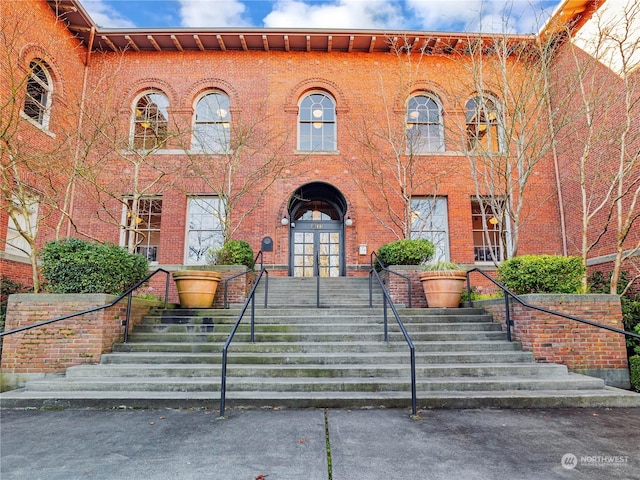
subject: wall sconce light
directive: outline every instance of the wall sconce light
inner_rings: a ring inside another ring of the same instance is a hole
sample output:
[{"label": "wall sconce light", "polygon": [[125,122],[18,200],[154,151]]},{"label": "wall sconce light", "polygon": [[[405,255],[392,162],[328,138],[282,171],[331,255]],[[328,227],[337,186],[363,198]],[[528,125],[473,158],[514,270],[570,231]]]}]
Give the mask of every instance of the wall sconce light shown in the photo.
[{"label": "wall sconce light", "polygon": [[349,217],[347,217],[345,221],[345,225],[348,226],[352,226],[353,224],[353,220]]},{"label": "wall sconce light", "polygon": [[289,220],[285,215],[281,220],[281,224],[284,226],[288,225],[289,224]]}]

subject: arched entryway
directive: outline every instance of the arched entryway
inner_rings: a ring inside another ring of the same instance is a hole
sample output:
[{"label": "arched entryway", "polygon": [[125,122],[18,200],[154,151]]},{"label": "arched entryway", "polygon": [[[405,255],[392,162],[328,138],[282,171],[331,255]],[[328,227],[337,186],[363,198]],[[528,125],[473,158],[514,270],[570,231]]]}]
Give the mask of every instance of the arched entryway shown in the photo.
[{"label": "arched entryway", "polygon": [[290,247],[289,264],[289,275],[303,277],[319,276],[324,277],[334,277],[346,275],[345,261],[344,224],[347,207],[346,200],[340,191],[331,185],[323,182],[314,182],[299,187],[290,198],[288,205],[288,213],[290,221],[290,228],[289,243]]}]

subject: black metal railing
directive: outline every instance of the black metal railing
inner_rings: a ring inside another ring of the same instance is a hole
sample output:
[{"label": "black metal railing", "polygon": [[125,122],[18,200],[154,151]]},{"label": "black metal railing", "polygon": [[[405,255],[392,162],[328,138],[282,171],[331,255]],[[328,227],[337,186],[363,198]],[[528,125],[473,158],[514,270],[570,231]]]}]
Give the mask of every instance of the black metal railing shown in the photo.
[{"label": "black metal railing", "polygon": [[[258,262],[258,257],[260,260],[260,270],[264,269],[263,258],[263,252],[259,251],[256,255],[254,259],[254,268],[248,268],[244,271],[226,278],[223,285],[223,308],[227,309],[229,308],[228,299],[228,287],[229,281],[244,275],[251,272],[255,271],[255,266]],[[266,297],[266,291],[265,294]]]},{"label": "black metal railing", "polygon": [[316,308],[320,308],[320,259],[319,252],[316,251],[314,261],[314,275],[316,278]]},{"label": "black metal railing", "polygon": [[510,307],[510,298],[527,308],[574,321],[614,332],[624,335],[640,339],[640,334],[626,331],[625,330],[594,322],[571,315],[555,311],[542,307],[530,304],[509,290],[502,284],[478,268],[473,268],[467,272],[467,297],[470,305],[473,306],[471,281],[470,280],[470,274],[474,272],[478,272],[498,287],[504,293],[506,331],[508,341],[512,341],[511,328],[515,323],[511,320]]},{"label": "black metal railing", "polygon": [[[380,269],[392,274],[396,275],[406,280],[407,286],[408,308],[412,308],[412,294],[411,279],[407,276],[400,273],[387,268],[379,259],[375,251],[370,254],[370,266],[371,270],[375,270],[378,265]],[[373,305],[373,282],[372,275],[370,272],[369,277],[369,306],[372,307]]]},{"label": "black metal railing", "polygon": [[415,347],[399,315],[387,289],[386,289],[378,272],[375,268],[372,268],[370,272],[370,283],[374,276],[378,281],[383,293],[383,307],[384,329],[384,341],[388,343],[388,317],[387,306],[389,306],[409,347],[410,352],[411,372],[411,385],[412,407],[412,413],[415,417],[417,410],[416,373]]},{"label": "black metal railing", "polygon": [[109,308],[117,304],[127,296],[127,303],[126,316],[123,325],[125,327],[124,334],[124,342],[128,342],[128,334],[130,322],[131,311],[133,292],[138,288],[150,280],[154,276],[159,273],[164,273],[166,276],[164,302],[164,308],[166,308],[168,303],[169,282],[170,272],[161,268],[159,268],[132,286],[112,301],[103,305],[94,307],[70,314],[48,320],[17,328],[0,333],[0,338],[8,335],[69,319]]},{"label": "black metal railing", "polygon": [[255,340],[255,296],[257,287],[265,274],[265,292],[264,307],[267,308],[268,304],[267,300],[268,278],[269,272],[262,266],[254,284],[243,306],[229,335],[222,349],[222,354],[220,396],[220,417],[224,417],[226,398],[226,383],[228,356],[228,349],[243,318],[250,303],[251,305],[251,313],[250,340],[253,344]]}]

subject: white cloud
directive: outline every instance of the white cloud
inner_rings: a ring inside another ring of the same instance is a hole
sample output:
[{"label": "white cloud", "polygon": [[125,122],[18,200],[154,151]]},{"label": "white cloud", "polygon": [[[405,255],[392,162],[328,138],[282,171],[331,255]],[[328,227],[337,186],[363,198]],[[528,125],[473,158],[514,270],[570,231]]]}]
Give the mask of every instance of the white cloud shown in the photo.
[{"label": "white cloud", "polygon": [[111,6],[106,4],[101,0],[83,0],[82,5],[98,26],[102,26],[108,28],[134,28],[136,25],[128,19],[120,15],[120,13]]},{"label": "white cloud", "polygon": [[271,28],[334,28],[379,29],[392,28],[397,29],[402,28],[405,23],[399,3],[386,0],[340,0],[319,4],[308,4],[295,0],[281,0],[276,2],[272,10],[264,19],[264,26]]},{"label": "white cloud", "polygon": [[424,29],[438,31],[446,30],[451,31],[479,32],[488,33],[495,32],[518,33],[529,33],[536,32],[547,17],[541,14],[542,6],[549,6],[556,2],[528,0],[461,0],[454,2],[447,0],[407,0],[407,6]]},{"label": "white cloud", "polygon": [[244,3],[238,0],[179,0],[180,6],[180,13],[182,26],[187,27],[242,27],[251,25],[248,15],[245,18],[246,11],[246,7]]}]

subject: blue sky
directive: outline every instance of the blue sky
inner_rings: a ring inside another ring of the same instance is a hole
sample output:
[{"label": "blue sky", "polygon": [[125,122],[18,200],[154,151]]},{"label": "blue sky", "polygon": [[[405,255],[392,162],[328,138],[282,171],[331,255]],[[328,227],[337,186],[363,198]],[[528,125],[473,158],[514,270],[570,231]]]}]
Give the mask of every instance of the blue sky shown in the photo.
[{"label": "blue sky", "polygon": [[378,29],[401,30],[428,30],[458,32],[491,32],[526,33],[537,32],[544,22],[559,4],[561,0],[278,0],[274,1],[256,0],[80,0],[82,4],[97,24],[105,28],[224,27],[313,28]]}]

